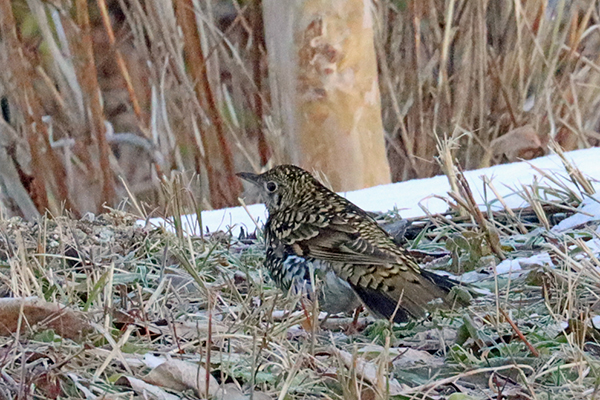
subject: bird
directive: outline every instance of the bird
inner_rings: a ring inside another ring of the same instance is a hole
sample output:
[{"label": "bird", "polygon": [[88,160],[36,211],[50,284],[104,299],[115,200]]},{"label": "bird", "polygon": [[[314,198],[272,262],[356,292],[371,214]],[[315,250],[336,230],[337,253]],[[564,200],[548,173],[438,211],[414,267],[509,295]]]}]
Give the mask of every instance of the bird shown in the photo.
[{"label": "bird", "polygon": [[[411,254],[402,247],[366,212],[353,203],[324,186],[307,171],[295,165],[280,165],[260,174],[245,172],[237,173],[238,177],[255,185],[264,199],[268,214],[264,229],[266,248],[265,265],[276,284],[287,290],[306,281],[306,274],[311,266],[326,277],[325,282],[334,281],[343,291],[349,288],[374,316],[400,323],[423,318],[434,308],[453,308],[453,302],[449,294],[457,282],[447,277],[422,269]],[[348,296],[339,296],[339,304],[347,300]],[[337,279],[331,280],[332,272]]]}]

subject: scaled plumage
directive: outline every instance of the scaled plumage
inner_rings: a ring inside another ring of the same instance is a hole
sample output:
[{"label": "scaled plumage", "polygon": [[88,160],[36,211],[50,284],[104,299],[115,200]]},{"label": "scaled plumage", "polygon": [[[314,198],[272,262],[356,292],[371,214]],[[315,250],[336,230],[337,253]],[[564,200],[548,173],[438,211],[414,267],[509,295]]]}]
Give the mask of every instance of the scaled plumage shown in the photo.
[{"label": "scaled plumage", "polygon": [[389,318],[393,315],[396,322],[408,321],[409,317],[421,318],[433,307],[451,307],[446,297],[455,282],[422,269],[407,251],[396,244],[391,236],[386,232],[364,211],[349,201],[326,188],[307,172],[296,166],[282,164],[262,174],[240,173],[240,177],[258,186],[264,198],[269,214],[265,229],[267,247],[265,264],[276,282],[283,287],[290,284],[300,264],[292,262],[295,258],[308,261],[326,273],[332,271],[350,286],[368,308],[379,317]]},{"label": "scaled plumage", "polygon": [[[291,292],[297,294],[305,293],[309,298],[313,295],[312,278],[316,278],[320,284],[315,290],[317,294],[321,310],[331,314],[345,313],[353,311],[360,305],[360,301],[349,284],[336,276],[333,270],[319,260],[309,259],[291,253],[275,254],[272,248],[268,247],[266,252],[265,265],[275,283],[286,293]],[[311,267],[313,272],[311,279]]]}]

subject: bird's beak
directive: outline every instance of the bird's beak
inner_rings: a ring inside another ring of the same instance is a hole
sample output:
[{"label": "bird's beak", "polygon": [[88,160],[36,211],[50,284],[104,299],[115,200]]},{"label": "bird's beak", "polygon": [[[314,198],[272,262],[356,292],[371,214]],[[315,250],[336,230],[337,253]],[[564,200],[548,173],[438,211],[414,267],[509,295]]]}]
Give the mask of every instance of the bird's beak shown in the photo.
[{"label": "bird's beak", "polygon": [[246,172],[241,172],[236,174],[236,176],[240,177],[240,178],[256,185],[260,184],[259,183],[259,177],[260,175],[252,173]]}]

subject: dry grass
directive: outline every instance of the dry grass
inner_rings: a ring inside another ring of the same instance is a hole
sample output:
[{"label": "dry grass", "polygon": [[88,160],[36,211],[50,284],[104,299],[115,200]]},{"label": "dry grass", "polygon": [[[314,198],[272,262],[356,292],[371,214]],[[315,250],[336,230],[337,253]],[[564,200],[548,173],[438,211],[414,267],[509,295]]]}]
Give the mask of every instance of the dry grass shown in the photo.
[{"label": "dry grass", "polygon": [[[469,399],[584,399],[597,397],[600,361],[600,334],[591,321],[600,298],[597,288],[600,283],[598,221],[585,224],[561,232],[545,230],[544,220],[551,226],[575,212],[580,201],[588,196],[583,189],[551,189],[545,182],[565,183],[568,177],[548,175],[523,197],[533,200],[527,209],[462,215],[458,211],[465,191],[458,183],[455,212],[412,221],[403,240],[428,267],[452,270],[487,294],[474,300],[469,308],[436,313],[429,320],[391,326],[386,322],[370,322],[365,330],[366,314],[361,315],[359,332],[347,333],[349,318],[331,317],[325,330],[318,329],[300,308],[299,298],[283,296],[264,275],[261,265],[264,245],[261,238],[236,238],[222,232],[199,238],[134,225],[136,217],[117,209],[95,218],[89,215],[80,220],[64,216],[44,218],[34,225],[15,218],[0,220],[0,292],[13,297],[33,296],[66,309],[57,315],[52,308],[8,307],[0,303],[3,322],[9,312],[21,328],[8,335],[0,326],[0,398],[118,398],[122,396],[165,398],[223,397],[223,389],[236,398],[302,398],[357,399],[376,398],[423,399],[460,392]],[[188,203],[196,202],[179,177],[163,184],[163,193],[175,215]],[[504,256],[511,258],[547,254],[508,274],[494,268],[501,260],[490,245],[489,230],[493,227]],[[73,311],[85,317],[81,324],[82,337],[61,329],[60,320]],[[397,220],[397,211],[377,217],[384,224]]]},{"label": "dry grass", "polygon": [[[0,60],[6,67],[0,74],[0,94],[5,96],[4,110],[8,121],[0,120],[3,147],[0,156],[5,166],[1,179],[4,206],[11,215],[36,216],[35,208],[59,213],[64,206],[79,216],[87,211],[100,212],[104,203],[115,206],[126,194],[124,181],[132,195],[149,204],[150,209],[167,207],[160,184],[174,170],[197,173],[200,183],[194,190],[202,208],[236,204],[242,186],[232,174],[235,170],[255,169],[285,160],[288,144],[272,122],[259,1],[246,2],[173,0],[110,0],[57,2],[2,0]],[[598,60],[600,15],[597,2],[591,0],[526,2],[505,0],[483,3],[464,0],[399,1],[385,0],[376,3],[375,11],[379,27],[376,46],[380,63],[380,81],[390,163],[395,180],[429,176],[441,172],[434,160],[438,138],[451,137],[460,147],[455,156],[464,170],[523,157],[528,158],[545,153],[551,139],[567,150],[599,144],[598,110],[600,66]]]},{"label": "dry grass", "polygon": [[[516,157],[530,157],[545,149],[545,145],[551,137],[569,149],[597,144],[599,79],[597,52],[600,36],[596,29],[599,18],[597,1],[555,2],[479,2],[450,0],[417,2],[383,2],[379,9],[380,39],[377,43],[381,69],[380,80],[384,101],[384,118],[390,137],[390,156],[396,179],[429,176],[439,171],[433,160],[438,135],[459,138],[460,150],[456,156],[464,169],[472,169]],[[533,132],[521,132],[508,143],[496,139],[526,125],[532,125]]]}]

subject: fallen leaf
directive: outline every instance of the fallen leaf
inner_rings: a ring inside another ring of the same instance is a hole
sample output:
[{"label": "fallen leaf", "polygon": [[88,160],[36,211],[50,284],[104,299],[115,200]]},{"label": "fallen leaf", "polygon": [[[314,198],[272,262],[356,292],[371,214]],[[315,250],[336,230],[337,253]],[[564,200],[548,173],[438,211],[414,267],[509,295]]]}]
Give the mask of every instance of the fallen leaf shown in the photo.
[{"label": "fallen leaf", "polygon": [[405,368],[417,366],[421,366],[425,365],[431,368],[444,366],[445,362],[444,358],[435,356],[426,351],[412,349],[410,348],[405,348],[401,355],[400,355],[394,359],[393,364],[395,368]]},{"label": "fallen leaf", "polygon": [[19,318],[22,311],[21,333],[23,333],[24,328],[30,326],[38,325],[44,329],[53,329],[55,333],[64,338],[77,339],[91,329],[83,317],[83,313],[74,311],[59,304],[46,302],[46,301],[37,297],[28,297],[26,298],[0,298],[0,335],[5,336],[11,335],[17,331],[19,322]]},{"label": "fallen leaf", "polygon": [[181,398],[165,391],[161,388],[157,386],[148,383],[140,379],[133,377],[127,376],[123,376],[117,380],[116,384],[130,387],[132,389],[136,392],[143,396],[143,398],[161,400],[177,400]]},{"label": "fallen leaf", "polygon": [[[144,377],[145,382],[178,391],[193,389],[198,396],[205,394],[207,386],[206,379],[206,370],[201,366],[197,364],[180,360],[173,359],[166,360],[152,370],[149,374]],[[213,397],[219,389],[219,385],[215,378],[209,373],[208,394]]]},{"label": "fallen leaf", "polygon": [[215,397],[219,400],[248,400],[251,398],[254,400],[270,400],[272,397],[263,392],[258,391],[254,391],[251,396],[248,394],[244,394],[236,384],[232,383],[226,383],[221,389]]},{"label": "fallen leaf", "polygon": [[41,393],[43,393],[45,398],[50,399],[55,399],[62,395],[63,393],[60,385],[60,381],[55,371],[45,371],[37,376],[34,381],[37,388]]},{"label": "fallen leaf", "polygon": [[354,357],[351,353],[335,348],[332,351],[339,357],[347,368],[351,370],[356,368],[356,374],[372,384],[376,387],[382,387],[387,389],[390,396],[392,396],[403,392],[403,386],[395,379],[387,379],[386,382],[379,382],[379,374],[378,372],[379,368],[377,364],[378,363],[366,361],[363,357]]}]

